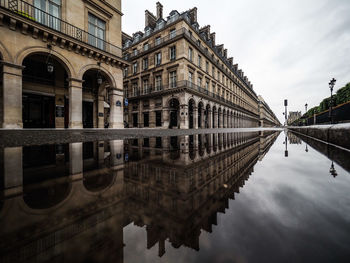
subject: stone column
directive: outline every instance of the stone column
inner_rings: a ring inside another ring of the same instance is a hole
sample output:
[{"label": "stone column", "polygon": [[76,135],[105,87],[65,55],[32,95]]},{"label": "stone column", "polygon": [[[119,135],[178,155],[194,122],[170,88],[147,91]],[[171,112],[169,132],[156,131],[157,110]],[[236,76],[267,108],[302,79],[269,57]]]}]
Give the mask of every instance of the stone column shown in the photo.
[{"label": "stone column", "polygon": [[179,115],[180,121],[180,129],[188,129],[189,127],[189,120],[188,105],[186,104],[182,105],[181,104],[179,111],[180,109],[180,117]]},{"label": "stone column", "polygon": [[169,111],[170,111],[168,107],[164,107],[162,111],[163,121],[163,128],[167,128],[165,129],[169,128],[169,123],[170,119],[169,121],[170,116]]},{"label": "stone column", "polygon": [[9,196],[21,193],[23,186],[23,174],[22,155],[22,151],[23,153],[22,147],[13,147],[9,148],[4,148],[4,186],[5,190],[4,192],[5,196]]},{"label": "stone column", "polygon": [[69,150],[70,168],[70,175],[81,175],[82,177],[83,169],[83,143],[79,142],[80,143],[70,143],[69,146]]},{"label": "stone column", "polygon": [[10,63],[6,62],[2,62],[3,70],[3,76],[2,99],[3,105],[2,112],[1,127],[3,128],[18,129],[23,128],[22,113],[22,74],[23,66]]},{"label": "stone column", "polygon": [[82,117],[82,80],[76,79],[71,78],[69,81],[69,128],[74,129],[79,129],[83,128]]},{"label": "stone column", "polygon": [[198,127],[198,111],[197,107],[194,106],[193,109],[193,129],[197,129]]},{"label": "stone column", "polygon": [[204,112],[204,108],[205,107],[201,108],[201,127],[202,129],[205,128],[205,119]]},{"label": "stone column", "polygon": [[109,124],[109,128],[116,128],[120,129],[124,128],[123,111],[123,91],[114,88],[110,88],[109,94],[110,102],[110,109]]},{"label": "stone column", "polygon": [[98,95],[98,108],[97,113],[98,117],[97,118],[98,122],[97,124],[97,128],[104,128],[104,96],[102,96]]},{"label": "stone column", "polygon": [[212,110],[208,110],[207,114],[208,118],[207,117],[208,123],[208,128],[212,128]]}]

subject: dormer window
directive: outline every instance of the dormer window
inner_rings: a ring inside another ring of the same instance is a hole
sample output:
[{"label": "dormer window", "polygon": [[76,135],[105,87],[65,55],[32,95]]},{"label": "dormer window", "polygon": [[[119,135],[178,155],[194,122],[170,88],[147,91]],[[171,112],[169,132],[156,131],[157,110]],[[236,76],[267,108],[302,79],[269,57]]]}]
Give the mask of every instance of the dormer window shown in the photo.
[{"label": "dormer window", "polygon": [[156,29],[158,30],[163,28],[164,26],[164,20],[160,20],[157,22]]},{"label": "dormer window", "polygon": [[170,39],[175,37],[176,35],[176,29],[172,29],[170,32]]},{"label": "dormer window", "polygon": [[151,33],[151,28],[147,28],[145,31],[145,36],[149,36]]}]

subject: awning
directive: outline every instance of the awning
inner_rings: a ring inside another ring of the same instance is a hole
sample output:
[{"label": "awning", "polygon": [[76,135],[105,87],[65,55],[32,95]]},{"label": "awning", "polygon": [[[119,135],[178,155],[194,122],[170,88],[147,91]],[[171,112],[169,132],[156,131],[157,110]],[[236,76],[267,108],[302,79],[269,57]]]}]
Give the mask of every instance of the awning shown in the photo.
[{"label": "awning", "polygon": [[110,108],[110,105],[104,101],[104,108]]}]

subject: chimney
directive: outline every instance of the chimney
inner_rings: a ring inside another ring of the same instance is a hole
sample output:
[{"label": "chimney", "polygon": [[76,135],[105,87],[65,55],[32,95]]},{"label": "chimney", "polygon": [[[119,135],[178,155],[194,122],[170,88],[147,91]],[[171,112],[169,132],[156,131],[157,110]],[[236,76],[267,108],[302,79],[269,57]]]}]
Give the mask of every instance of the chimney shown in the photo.
[{"label": "chimney", "polygon": [[159,2],[156,3],[157,13],[157,20],[161,18],[163,18],[163,5]]},{"label": "chimney", "polygon": [[214,32],[210,34],[213,46],[215,46],[215,39],[216,33]]}]

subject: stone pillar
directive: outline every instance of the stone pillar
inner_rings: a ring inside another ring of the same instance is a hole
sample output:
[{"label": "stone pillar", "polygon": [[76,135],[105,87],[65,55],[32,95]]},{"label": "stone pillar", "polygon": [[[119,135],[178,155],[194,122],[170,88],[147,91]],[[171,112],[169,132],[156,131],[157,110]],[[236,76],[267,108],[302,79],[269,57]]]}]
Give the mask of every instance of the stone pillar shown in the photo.
[{"label": "stone pillar", "polygon": [[70,78],[69,83],[69,128],[74,129],[79,129],[83,128],[82,117],[82,80]]},{"label": "stone pillar", "polygon": [[197,129],[198,127],[198,108],[194,106],[193,109],[193,129]]},{"label": "stone pillar", "polygon": [[123,111],[123,91],[115,89],[116,88],[110,88],[109,94],[110,102],[110,109],[109,124],[109,128],[117,128],[119,129],[124,128]]},{"label": "stone pillar", "polygon": [[18,129],[23,128],[22,113],[22,74],[23,66],[10,63],[6,62],[2,62],[3,70],[3,76],[2,99],[3,105],[2,112],[1,127],[3,128]]},{"label": "stone pillar", "polygon": [[124,144],[123,140],[112,140],[108,143],[110,144],[111,162],[111,166],[114,167],[124,165]]},{"label": "stone pillar", "polygon": [[83,143],[79,142],[77,143],[70,143],[69,145],[69,149],[70,167],[70,175],[82,175],[83,171]]},{"label": "stone pillar", "polygon": [[9,148],[4,148],[4,186],[5,190],[4,192],[5,196],[9,196],[21,193],[23,188],[23,174],[22,155],[22,151],[23,153],[22,147],[13,147]]},{"label": "stone pillar", "polygon": [[104,96],[102,96],[98,95],[98,108],[97,113],[98,117],[97,118],[98,122],[97,124],[97,128],[104,128],[104,100]]},{"label": "stone pillar", "polygon": [[204,109],[202,106],[201,111],[201,127],[202,129],[205,128],[205,118],[204,113]]},{"label": "stone pillar", "polygon": [[179,118],[180,124],[180,129],[188,129],[189,127],[189,120],[188,105],[186,104],[180,106],[180,114]]},{"label": "stone pillar", "polygon": [[163,121],[163,128],[167,128],[165,129],[169,128],[169,124],[170,118],[169,109],[168,107],[164,107],[162,111]]}]

